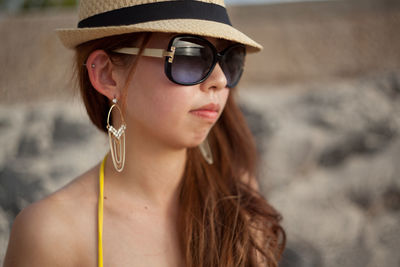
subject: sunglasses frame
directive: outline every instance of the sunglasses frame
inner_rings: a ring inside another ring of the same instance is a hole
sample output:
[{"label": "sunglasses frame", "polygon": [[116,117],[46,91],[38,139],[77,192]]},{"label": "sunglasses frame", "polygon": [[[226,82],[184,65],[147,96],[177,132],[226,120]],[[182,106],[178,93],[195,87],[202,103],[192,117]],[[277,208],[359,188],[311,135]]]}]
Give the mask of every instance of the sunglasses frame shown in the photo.
[{"label": "sunglasses frame", "polygon": [[[214,69],[217,63],[221,61],[227,52],[234,48],[239,47],[243,48],[245,58],[246,54],[246,48],[244,45],[237,43],[229,46],[222,51],[218,52],[215,46],[211,42],[204,38],[194,35],[182,34],[173,37],[169,42],[167,50],[163,49],[147,48],[143,49],[141,56],[145,56],[161,58],[166,57],[164,67],[165,73],[169,80],[176,84],[188,86],[199,84],[205,81],[210,75]],[[176,48],[174,44],[177,39],[182,39],[185,38],[190,38],[199,40],[205,43],[212,50],[213,56],[213,60],[209,70],[205,76],[200,80],[195,82],[189,83],[182,83],[175,80],[172,75],[172,66],[174,59]],[[129,47],[113,50],[113,52],[132,55],[138,55],[141,48]],[[241,71],[236,81],[232,84],[226,85],[228,88],[232,88],[236,86],[240,80],[243,73],[244,68],[242,67]],[[225,77],[227,75],[224,73]],[[243,64],[244,67],[244,61]]]}]

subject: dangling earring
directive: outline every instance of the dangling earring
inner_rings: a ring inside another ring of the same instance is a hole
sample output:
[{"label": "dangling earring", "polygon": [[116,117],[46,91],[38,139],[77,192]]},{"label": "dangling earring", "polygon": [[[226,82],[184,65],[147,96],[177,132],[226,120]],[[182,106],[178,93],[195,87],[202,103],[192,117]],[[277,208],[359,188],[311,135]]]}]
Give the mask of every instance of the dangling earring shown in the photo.
[{"label": "dangling earring", "polygon": [[[110,108],[108,115],[107,122],[107,126],[109,137],[109,141],[113,163],[116,170],[119,172],[123,171],[125,160],[125,134],[126,126],[121,109],[120,108],[117,103],[117,99],[115,97],[113,100],[113,104]],[[121,127],[117,130],[111,125],[109,123],[111,113],[114,107],[119,111],[121,119]]]},{"label": "dangling earring", "polygon": [[209,145],[208,138],[207,138],[198,146],[202,155],[209,165],[213,164],[213,158],[210,146]]}]

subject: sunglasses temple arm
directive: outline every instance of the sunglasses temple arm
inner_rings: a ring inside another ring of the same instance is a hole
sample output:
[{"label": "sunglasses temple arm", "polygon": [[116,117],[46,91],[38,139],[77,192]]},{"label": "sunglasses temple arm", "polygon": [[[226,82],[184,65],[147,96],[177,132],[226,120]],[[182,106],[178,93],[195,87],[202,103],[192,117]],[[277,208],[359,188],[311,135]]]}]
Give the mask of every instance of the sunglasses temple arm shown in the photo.
[{"label": "sunglasses temple arm", "polygon": [[[143,50],[142,55],[145,56],[162,58],[163,57],[168,56],[170,57],[174,55],[172,54],[171,56],[171,52],[161,49],[160,49],[147,48]],[[114,50],[112,51],[118,53],[134,55],[138,55],[140,50],[139,48],[134,48],[128,47],[130,48],[122,48]]]}]

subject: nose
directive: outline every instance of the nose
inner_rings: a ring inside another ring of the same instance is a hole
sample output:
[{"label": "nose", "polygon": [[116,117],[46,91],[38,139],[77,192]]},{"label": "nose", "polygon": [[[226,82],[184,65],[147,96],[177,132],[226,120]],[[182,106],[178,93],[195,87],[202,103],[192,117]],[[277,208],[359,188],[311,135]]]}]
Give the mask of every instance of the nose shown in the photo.
[{"label": "nose", "polygon": [[219,90],[225,88],[227,85],[227,81],[226,77],[219,64],[220,63],[217,63],[209,77],[202,83],[200,85],[202,90]]}]

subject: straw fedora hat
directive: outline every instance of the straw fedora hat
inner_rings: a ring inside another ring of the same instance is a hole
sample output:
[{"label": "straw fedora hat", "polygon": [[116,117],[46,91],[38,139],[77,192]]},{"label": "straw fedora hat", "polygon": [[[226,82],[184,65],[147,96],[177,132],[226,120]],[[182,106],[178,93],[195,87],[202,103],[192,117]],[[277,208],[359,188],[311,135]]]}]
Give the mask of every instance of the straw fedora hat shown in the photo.
[{"label": "straw fedora hat", "polygon": [[261,50],[262,46],[232,26],[223,0],[175,0],[171,1],[167,0],[81,0],[79,6],[79,21],[77,28],[57,29],[57,34],[64,45],[68,48],[74,48],[80,44],[93,40],[105,37],[122,34],[138,32],[156,32],[192,34],[209,37],[219,38],[244,44],[248,47],[248,52],[256,52]]}]

